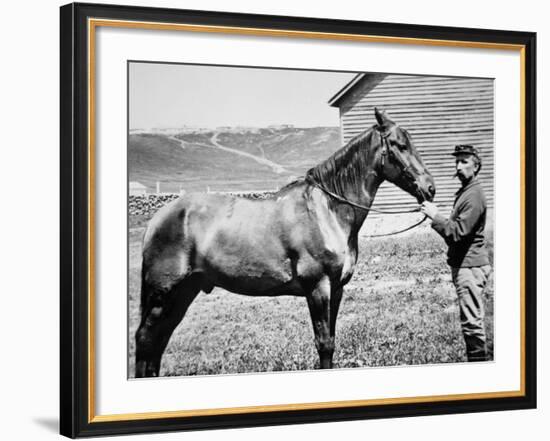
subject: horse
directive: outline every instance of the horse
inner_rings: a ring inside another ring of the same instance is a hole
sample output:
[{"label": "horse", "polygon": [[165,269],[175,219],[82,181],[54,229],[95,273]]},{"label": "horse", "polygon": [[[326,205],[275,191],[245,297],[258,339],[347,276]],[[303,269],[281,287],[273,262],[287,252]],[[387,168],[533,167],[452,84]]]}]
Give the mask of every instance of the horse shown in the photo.
[{"label": "horse", "polygon": [[192,194],[184,195],[161,208],[150,221],[143,238],[141,281],[141,322],[135,334],[135,378],[159,376],[162,355],[174,330],[199,292],[209,293],[217,286],[234,293],[252,296],[298,295],[306,299],[313,325],[315,345],[319,355],[321,369],[332,368],[335,345],[335,324],[344,287],[352,277],[358,257],[358,234],[381,183],[388,180],[415,197],[420,202],[433,199],[435,192],[434,181],[413,144],[409,133],[392,121],[386,113],[375,108],[376,124],[355,137],[326,160],[309,170],[305,177],[290,183],[266,199],[256,200],[231,195],[213,194]]}]

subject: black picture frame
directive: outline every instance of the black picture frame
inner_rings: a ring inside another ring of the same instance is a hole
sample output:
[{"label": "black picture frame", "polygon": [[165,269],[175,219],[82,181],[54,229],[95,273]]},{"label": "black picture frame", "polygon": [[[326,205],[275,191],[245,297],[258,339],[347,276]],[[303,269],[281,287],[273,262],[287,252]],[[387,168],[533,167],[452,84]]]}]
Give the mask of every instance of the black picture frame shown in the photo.
[{"label": "black picture frame", "polygon": [[[74,3],[62,6],[60,12],[60,273],[60,434],[70,437],[94,436],[184,430],[224,428],[335,421],[535,408],[536,404],[536,96],[536,33],[352,21],[169,9]],[[485,398],[371,405],[236,413],[212,415],[163,417],[141,419],[121,418],[117,420],[104,420],[96,418],[90,406],[90,387],[94,386],[89,367],[90,353],[89,338],[90,327],[88,278],[93,276],[89,268],[90,212],[89,165],[88,30],[88,18],[157,23],[182,23],[192,25],[321,33],[388,37],[448,42],[485,43],[518,46],[523,58],[524,134],[524,202],[523,207],[524,267],[522,273],[524,296],[523,395]]]}]

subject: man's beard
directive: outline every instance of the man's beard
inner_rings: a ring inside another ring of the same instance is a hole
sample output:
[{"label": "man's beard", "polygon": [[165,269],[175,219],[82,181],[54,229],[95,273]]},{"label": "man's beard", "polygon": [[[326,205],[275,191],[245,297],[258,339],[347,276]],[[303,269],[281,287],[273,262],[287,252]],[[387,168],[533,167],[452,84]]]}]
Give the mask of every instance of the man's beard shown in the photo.
[{"label": "man's beard", "polygon": [[458,171],[455,171],[454,176],[453,174],[453,178],[457,178],[462,181],[464,178],[462,174]]}]

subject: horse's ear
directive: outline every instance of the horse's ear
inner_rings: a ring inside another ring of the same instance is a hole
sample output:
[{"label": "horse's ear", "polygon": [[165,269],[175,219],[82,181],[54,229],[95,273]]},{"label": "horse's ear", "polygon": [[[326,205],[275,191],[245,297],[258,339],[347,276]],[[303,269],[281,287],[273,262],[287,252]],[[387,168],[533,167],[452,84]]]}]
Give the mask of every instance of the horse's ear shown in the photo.
[{"label": "horse's ear", "polygon": [[392,122],[388,117],[385,111],[381,110],[379,110],[376,106],[374,109],[375,117],[377,121],[380,126],[386,126],[392,123]]}]

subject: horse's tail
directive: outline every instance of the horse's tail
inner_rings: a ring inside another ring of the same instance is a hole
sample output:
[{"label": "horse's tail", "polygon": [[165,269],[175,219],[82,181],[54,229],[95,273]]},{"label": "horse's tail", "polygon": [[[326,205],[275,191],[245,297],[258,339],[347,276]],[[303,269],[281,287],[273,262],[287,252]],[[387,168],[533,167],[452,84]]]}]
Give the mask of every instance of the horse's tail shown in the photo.
[{"label": "horse's tail", "polygon": [[150,221],[146,228],[144,235],[142,239],[142,250],[141,257],[142,261],[141,270],[141,280],[140,303],[140,314],[142,318],[144,314],[147,310],[147,305],[149,301],[149,296],[151,291],[151,287],[147,280],[150,267],[150,260],[148,257],[148,253],[147,249],[151,238],[151,226]]},{"label": "horse's tail", "polygon": [[141,281],[140,304],[140,314],[142,318],[145,310],[147,310],[146,305],[148,301],[149,293],[149,287],[146,278],[147,269],[144,258],[142,262],[141,275]]},{"label": "horse's tail", "polygon": [[172,247],[167,247],[166,244],[174,244],[180,239],[176,236],[183,229],[175,226],[174,222],[184,222],[187,210],[180,198],[170,202],[157,211],[148,224],[143,237],[142,248],[141,284],[140,307],[141,316],[146,313],[152,296],[157,293],[167,291],[171,282],[177,280],[179,268],[171,254]]}]

